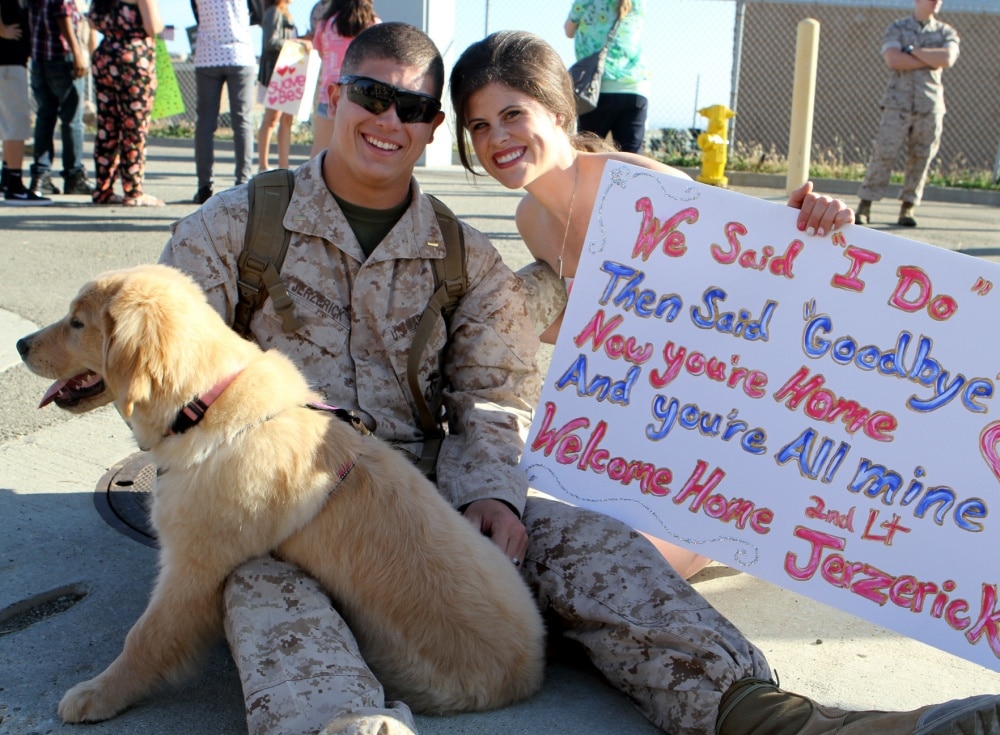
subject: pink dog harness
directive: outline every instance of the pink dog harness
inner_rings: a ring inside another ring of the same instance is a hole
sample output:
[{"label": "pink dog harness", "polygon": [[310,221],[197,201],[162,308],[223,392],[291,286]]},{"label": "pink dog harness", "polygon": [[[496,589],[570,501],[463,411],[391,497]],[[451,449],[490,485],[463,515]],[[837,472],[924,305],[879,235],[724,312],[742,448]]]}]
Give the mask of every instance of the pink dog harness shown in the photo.
[{"label": "pink dog harness", "polygon": [[219,382],[203,396],[197,397],[188,403],[179,411],[175,420],[166,435],[173,435],[182,434],[196,425],[203,419],[208,409],[243,370],[241,369]]},{"label": "pink dog harness", "polygon": [[[208,409],[223,393],[242,371],[241,369],[219,382],[203,396],[197,397],[185,405],[179,412],[167,435],[175,435],[182,434],[198,424],[204,417]],[[334,414],[337,418],[351,425],[362,434],[370,433],[361,420],[344,409],[317,403],[311,403],[307,407],[316,410],[320,410]],[[352,459],[345,463],[338,472],[338,484],[343,481],[354,467],[357,460]]]}]

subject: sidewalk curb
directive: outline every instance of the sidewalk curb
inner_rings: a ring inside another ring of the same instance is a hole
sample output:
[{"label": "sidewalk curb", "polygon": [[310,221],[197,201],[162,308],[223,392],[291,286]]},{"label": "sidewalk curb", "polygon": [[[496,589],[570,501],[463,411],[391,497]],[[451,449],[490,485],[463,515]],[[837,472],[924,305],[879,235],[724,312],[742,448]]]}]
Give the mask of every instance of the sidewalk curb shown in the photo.
[{"label": "sidewalk curb", "polygon": [[38,326],[32,322],[4,309],[0,309],[0,372],[20,363],[21,360],[15,346],[18,339],[37,330]]},{"label": "sidewalk curb", "polygon": [[[1000,207],[1000,191],[951,187],[926,186],[923,195],[923,200],[947,203],[961,203]],[[726,171],[730,187],[769,188],[785,190],[787,183],[786,176],[779,174],[769,174],[739,171]],[[811,179],[817,191],[844,196],[856,197],[862,182],[854,180],[817,178]],[[903,186],[890,183],[886,199],[897,199]],[[692,167],[680,168],[695,180],[700,173],[700,169]]]},{"label": "sidewalk curb", "polygon": [[[949,203],[961,203],[1000,207],[1000,191],[954,187],[926,186],[922,200]],[[730,187],[785,189],[787,182],[786,176],[779,174],[770,174],[742,171],[726,171]],[[826,193],[852,197],[856,196],[861,182],[856,180],[815,178],[813,182],[816,190]],[[193,157],[193,139],[183,138],[151,138],[149,144],[164,147],[191,147]],[[292,144],[291,153],[297,156],[308,156],[312,147],[304,144]],[[217,149],[231,151],[234,145],[232,140],[215,139]],[[887,199],[896,199],[902,187],[898,184],[889,184]],[[696,167],[677,167],[696,180],[701,170]],[[453,165],[461,167],[457,152],[453,153]]]}]

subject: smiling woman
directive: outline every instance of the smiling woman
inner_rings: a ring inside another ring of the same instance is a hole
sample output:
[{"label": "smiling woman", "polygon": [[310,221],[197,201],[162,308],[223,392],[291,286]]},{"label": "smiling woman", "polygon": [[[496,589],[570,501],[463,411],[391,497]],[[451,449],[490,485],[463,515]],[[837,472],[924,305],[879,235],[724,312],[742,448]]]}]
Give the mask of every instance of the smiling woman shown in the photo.
[{"label": "smiling woman", "polygon": [[[567,290],[575,275],[606,163],[616,161],[683,178],[686,174],[641,155],[614,150],[592,133],[577,133],[576,104],[571,81],[561,57],[543,38],[520,30],[494,33],[465,50],[451,72],[450,93],[455,112],[459,154],[465,168],[476,173],[469,150],[470,144],[485,172],[510,189],[524,188],[527,193],[517,207],[515,218],[520,235],[531,254],[567,280]],[[853,212],[841,201],[814,195],[808,183],[790,196],[789,204],[801,209],[797,225],[800,231],[818,235],[853,221]],[[708,559],[658,539],[650,538],[662,555],[684,576],[690,576],[708,564]],[[540,335],[543,341],[554,342],[563,320],[561,314]]]}]

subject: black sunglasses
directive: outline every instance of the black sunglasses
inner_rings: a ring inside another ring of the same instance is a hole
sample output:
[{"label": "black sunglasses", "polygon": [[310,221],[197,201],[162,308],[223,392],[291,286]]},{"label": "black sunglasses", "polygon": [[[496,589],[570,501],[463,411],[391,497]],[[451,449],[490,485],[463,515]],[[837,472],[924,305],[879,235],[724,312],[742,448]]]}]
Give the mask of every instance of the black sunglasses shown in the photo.
[{"label": "black sunglasses", "polygon": [[409,91],[401,90],[394,86],[368,77],[347,74],[339,79],[339,85],[347,85],[347,99],[373,114],[379,115],[385,112],[395,103],[398,117],[402,123],[431,123],[441,108],[441,102],[430,95]]}]

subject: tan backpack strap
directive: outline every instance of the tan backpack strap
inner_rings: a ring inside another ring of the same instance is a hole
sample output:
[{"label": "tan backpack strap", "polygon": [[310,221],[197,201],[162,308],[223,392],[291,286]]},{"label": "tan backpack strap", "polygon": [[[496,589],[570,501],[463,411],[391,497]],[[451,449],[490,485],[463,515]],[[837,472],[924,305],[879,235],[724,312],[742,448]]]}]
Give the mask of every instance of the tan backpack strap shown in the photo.
[{"label": "tan backpack strap", "polygon": [[433,261],[435,272],[436,285],[446,287],[447,297],[441,308],[445,317],[449,318],[468,289],[468,277],[466,268],[464,234],[456,216],[445,204],[435,197],[429,196],[442,231],[445,248],[445,258]]},{"label": "tan backpack strap", "polygon": [[239,278],[237,283],[239,298],[235,311],[233,329],[243,336],[249,336],[251,316],[261,307],[266,297],[270,296],[276,312],[282,318],[284,332],[293,332],[303,325],[294,313],[294,303],[279,274],[288,248],[291,233],[283,227],[283,219],[294,189],[294,172],[286,169],[277,169],[261,173],[251,178],[248,187],[249,210],[245,241],[238,262]]},{"label": "tan backpack strap", "polygon": [[448,330],[451,316],[469,287],[466,268],[464,234],[456,217],[446,205],[431,195],[431,200],[442,232],[446,257],[433,260],[435,291],[425,309],[415,331],[407,362],[407,380],[424,434],[422,455],[417,464],[424,475],[434,480],[438,453],[444,437],[442,406],[444,375],[444,352],[438,355],[439,368],[437,380],[429,404],[419,383],[419,366],[438,317],[442,317]]}]

